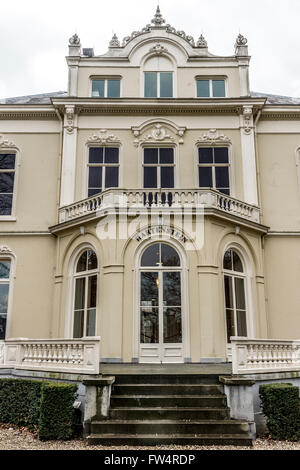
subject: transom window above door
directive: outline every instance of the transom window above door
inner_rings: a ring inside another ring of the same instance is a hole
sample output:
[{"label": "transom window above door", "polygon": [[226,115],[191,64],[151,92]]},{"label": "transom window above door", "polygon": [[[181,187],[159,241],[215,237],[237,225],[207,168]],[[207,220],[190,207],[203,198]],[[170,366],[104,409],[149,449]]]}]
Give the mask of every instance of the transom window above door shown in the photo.
[{"label": "transom window above door", "polygon": [[88,197],[92,196],[95,194],[99,193],[105,189],[118,187],[119,183],[119,148],[115,147],[90,147],[89,150],[88,173]]},{"label": "transom window above door", "polygon": [[175,166],[174,157],[174,148],[163,148],[144,148],[143,163],[143,180],[144,188],[174,188],[174,170]]},{"label": "transom window above door", "polygon": [[169,98],[173,97],[173,72],[144,72],[144,97],[149,98]]},{"label": "transom window above door", "polygon": [[176,250],[169,245],[164,243],[156,243],[147,248],[144,252],[141,259],[141,267],[176,267],[180,266],[180,258]]},{"label": "transom window above door", "polygon": [[202,98],[207,98],[214,97],[219,98],[224,97],[226,96],[225,81],[224,79],[198,79],[196,80],[197,88],[197,97]]},{"label": "transom window above door", "polygon": [[213,188],[225,194],[230,195],[229,166],[229,156],[227,147],[199,147],[198,152],[198,164],[199,186],[201,188]]},{"label": "transom window above door", "polygon": [[92,82],[92,97],[99,98],[119,98],[120,96],[120,79],[117,79],[113,78],[111,79],[93,79]]}]

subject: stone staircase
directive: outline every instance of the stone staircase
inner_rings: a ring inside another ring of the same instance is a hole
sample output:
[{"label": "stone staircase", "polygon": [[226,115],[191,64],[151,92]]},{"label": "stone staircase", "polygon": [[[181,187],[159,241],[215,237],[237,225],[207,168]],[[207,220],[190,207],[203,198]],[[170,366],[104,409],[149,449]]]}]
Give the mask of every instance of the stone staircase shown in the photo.
[{"label": "stone staircase", "polygon": [[93,445],[97,444],[118,446],[123,445],[143,446],[162,445],[227,445],[252,446],[252,441],[248,422],[230,419],[230,411],[228,407],[222,384],[218,383],[218,376],[190,375],[118,375],[113,386],[111,398],[109,419],[103,420],[93,419],[90,424],[90,434],[87,438],[88,444]]}]

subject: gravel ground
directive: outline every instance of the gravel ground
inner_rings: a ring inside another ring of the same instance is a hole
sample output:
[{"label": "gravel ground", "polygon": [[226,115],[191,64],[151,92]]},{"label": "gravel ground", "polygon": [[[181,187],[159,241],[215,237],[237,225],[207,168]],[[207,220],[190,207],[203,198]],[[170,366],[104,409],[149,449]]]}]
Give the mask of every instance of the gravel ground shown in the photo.
[{"label": "gravel ground", "polygon": [[29,432],[26,428],[19,428],[1,424],[0,427],[0,450],[142,450],[199,450],[272,450],[300,450],[300,442],[294,443],[290,442],[274,441],[267,439],[260,439],[256,440],[252,448],[235,446],[176,446],[136,447],[126,446],[118,447],[96,446],[87,446],[86,441],[79,439],[68,441],[55,441],[41,442],[34,433]]}]

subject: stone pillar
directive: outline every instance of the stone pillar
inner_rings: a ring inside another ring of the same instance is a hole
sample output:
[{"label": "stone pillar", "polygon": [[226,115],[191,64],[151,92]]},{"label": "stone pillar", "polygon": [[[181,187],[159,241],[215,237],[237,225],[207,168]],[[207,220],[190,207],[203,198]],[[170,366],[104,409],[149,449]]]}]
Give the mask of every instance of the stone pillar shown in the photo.
[{"label": "stone pillar", "polygon": [[243,176],[244,198],[244,202],[255,205],[258,205],[258,196],[257,179],[256,162],[253,119],[253,106],[243,106],[243,110],[240,116],[240,133],[241,137],[242,159]]},{"label": "stone pillar", "polygon": [[236,40],[235,47],[235,55],[237,58],[239,66],[240,82],[240,97],[246,97],[250,96],[249,70],[249,66],[250,58],[248,55],[248,50],[247,39],[243,36],[240,33]]},{"label": "stone pillar", "polygon": [[62,163],[61,186],[60,206],[65,206],[74,202],[75,190],[76,158],[77,144],[77,133],[78,117],[75,111],[75,105],[67,105],[65,108],[64,123],[63,146]]},{"label": "stone pillar", "polygon": [[81,46],[80,39],[76,33],[69,40],[69,56],[67,57],[67,61],[69,69],[68,86],[68,95],[76,97],[78,93],[77,86],[78,88],[78,69],[81,52]]}]

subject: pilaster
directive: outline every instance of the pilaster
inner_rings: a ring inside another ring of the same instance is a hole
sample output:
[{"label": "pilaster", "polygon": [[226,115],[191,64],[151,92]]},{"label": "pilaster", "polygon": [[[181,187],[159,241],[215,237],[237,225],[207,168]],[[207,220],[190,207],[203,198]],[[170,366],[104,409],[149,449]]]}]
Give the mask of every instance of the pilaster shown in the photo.
[{"label": "pilaster", "polygon": [[62,163],[61,186],[61,193],[60,206],[64,206],[74,202],[75,186],[76,159],[77,141],[77,131],[78,117],[74,105],[65,105],[64,122],[64,131],[63,148]]},{"label": "pilaster", "polygon": [[240,126],[242,154],[243,179],[244,193],[244,202],[255,205],[258,205],[257,175],[256,169],[255,146],[254,136],[253,113],[253,107],[248,105],[242,107],[242,113],[240,116]]}]

